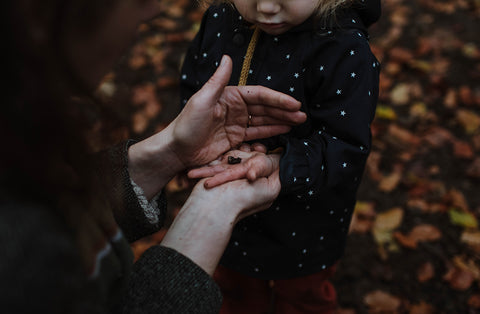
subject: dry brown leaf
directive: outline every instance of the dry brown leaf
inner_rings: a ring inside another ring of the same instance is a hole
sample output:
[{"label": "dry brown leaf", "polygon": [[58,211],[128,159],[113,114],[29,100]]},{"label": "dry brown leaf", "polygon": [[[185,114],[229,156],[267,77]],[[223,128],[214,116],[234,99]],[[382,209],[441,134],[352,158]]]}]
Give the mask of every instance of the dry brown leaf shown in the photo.
[{"label": "dry brown leaf", "polygon": [[467,201],[463,193],[460,191],[456,189],[450,189],[444,197],[444,201],[452,207],[459,209],[463,211],[468,212],[469,210],[469,206]]},{"label": "dry brown leaf", "polygon": [[397,187],[401,180],[403,176],[403,167],[400,165],[395,165],[394,168],[393,172],[387,176],[383,177],[380,182],[378,187],[380,191],[385,192],[390,192],[392,191]]},{"label": "dry brown leaf", "polygon": [[413,249],[416,249],[419,242],[428,241],[434,241],[440,239],[442,235],[441,231],[433,225],[425,224],[415,226],[406,236],[400,232],[395,232],[394,235],[395,238],[402,246]]},{"label": "dry brown leaf", "polygon": [[480,294],[476,293],[478,294],[471,295],[469,299],[468,298],[468,303],[469,307],[476,309],[480,309]]},{"label": "dry brown leaf", "polygon": [[432,305],[423,301],[418,304],[415,304],[410,307],[410,309],[409,314],[431,314],[436,313],[435,309]]},{"label": "dry brown leaf", "polygon": [[465,159],[471,159],[474,157],[474,153],[472,148],[470,144],[466,142],[462,141],[455,141],[454,144],[454,156],[458,158]]},{"label": "dry brown leaf", "polygon": [[480,157],[478,157],[474,159],[474,160],[468,167],[466,173],[469,177],[476,178],[480,178]]},{"label": "dry brown leaf", "polygon": [[392,137],[394,142],[399,142],[404,145],[415,146],[417,146],[420,142],[420,138],[411,132],[406,129],[401,127],[396,124],[391,124],[388,128],[388,135]]},{"label": "dry brown leaf", "polygon": [[444,280],[448,282],[453,289],[461,291],[464,291],[470,288],[474,281],[474,277],[471,272],[464,269],[450,265],[446,273],[443,277]]},{"label": "dry brown leaf", "polygon": [[475,252],[480,253],[480,231],[476,230],[475,231],[471,231],[467,230],[462,233],[461,237],[461,241],[465,243],[472,248]]},{"label": "dry brown leaf", "polygon": [[450,131],[444,128],[440,127],[432,127],[425,133],[422,139],[435,148],[443,147],[445,145],[451,143],[454,139],[454,137]]},{"label": "dry brown leaf", "polygon": [[435,276],[435,270],[433,264],[429,262],[426,262],[420,266],[417,271],[417,277],[418,281],[422,283],[427,281],[431,279]]},{"label": "dry brown leaf", "polygon": [[401,305],[401,299],[386,292],[380,290],[376,290],[369,293],[364,296],[364,302],[368,307],[370,313],[397,313]]}]

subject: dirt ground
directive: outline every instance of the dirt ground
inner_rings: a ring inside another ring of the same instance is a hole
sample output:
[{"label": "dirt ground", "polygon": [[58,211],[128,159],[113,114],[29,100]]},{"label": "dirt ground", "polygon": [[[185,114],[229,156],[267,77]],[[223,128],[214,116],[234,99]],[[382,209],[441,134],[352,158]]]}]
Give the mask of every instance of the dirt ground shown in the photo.
[{"label": "dirt ground", "polygon": [[[382,65],[380,96],[376,118],[372,126],[373,147],[361,187],[344,258],[340,261],[334,283],[337,288],[340,306],[339,313],[480,313],[480,234],[478,223],[480,216],[480,35],[480,0],[420,0],[416,1],[384,0],[382,19],[370,29],[372,49]],[[130,137],[142,138],[163,128],[179,111],[178,88],[179,69],[182,57],[198,26],[203,10],[191,0],[163,1],[166,13],[153,21],[140,27],[138,40],[115,70],[107,77],[99,90],[100,95],[118,106],[129,128]],[[182,180],[173,180],[168,187],[172,216],[180,206],[189,190]],[[163,231],[133,245],[136,255],[159,241]]]}]

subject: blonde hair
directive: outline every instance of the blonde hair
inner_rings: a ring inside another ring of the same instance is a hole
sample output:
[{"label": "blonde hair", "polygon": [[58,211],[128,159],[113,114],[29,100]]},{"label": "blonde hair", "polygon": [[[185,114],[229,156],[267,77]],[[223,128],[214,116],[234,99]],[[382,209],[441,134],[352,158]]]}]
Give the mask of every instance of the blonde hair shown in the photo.
[{"label": "blonde hair", "polygon": [[[351,5],[355,0],[318,0],[318,5],[316,15],[318,19],[329,20],[333,18],[334,19],[339,9],[347,7]],[[197,0],[200,4],[204,6],[217,5],[223,3],[229,3],[233,5],[233,0]]]}]

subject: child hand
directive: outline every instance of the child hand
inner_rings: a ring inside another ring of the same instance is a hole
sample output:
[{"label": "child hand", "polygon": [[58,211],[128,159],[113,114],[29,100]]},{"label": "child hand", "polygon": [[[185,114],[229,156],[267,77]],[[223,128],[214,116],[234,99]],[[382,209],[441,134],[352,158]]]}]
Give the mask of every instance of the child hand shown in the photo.
[{"label": "child hand", "polygon": [[258,178],[263,177],[268,177],[274,172],[279,169],[280,154],[266,154],[266,149],[263,145],[255,144],[251,146],[247,144],[243,144],[239,150],[233,150],[228,152],[219,159],[210,163],[209,165],[188,171],[188,177],[194,179],[211,177],[204,182],[205,188],[212,188],[221,184],[239,179],[247,178],[250,181],[254,181]]}]

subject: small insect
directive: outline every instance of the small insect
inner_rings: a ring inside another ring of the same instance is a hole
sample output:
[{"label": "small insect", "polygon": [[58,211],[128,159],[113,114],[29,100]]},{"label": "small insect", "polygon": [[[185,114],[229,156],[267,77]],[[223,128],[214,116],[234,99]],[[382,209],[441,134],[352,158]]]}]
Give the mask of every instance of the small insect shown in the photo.
[{"label": "small insect", "polygon": [[239,157],[228,156],[228,164],[237,164],[241,162],[241,158]]}]

